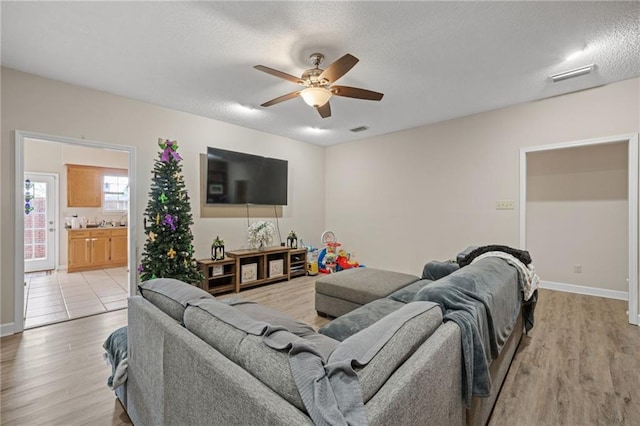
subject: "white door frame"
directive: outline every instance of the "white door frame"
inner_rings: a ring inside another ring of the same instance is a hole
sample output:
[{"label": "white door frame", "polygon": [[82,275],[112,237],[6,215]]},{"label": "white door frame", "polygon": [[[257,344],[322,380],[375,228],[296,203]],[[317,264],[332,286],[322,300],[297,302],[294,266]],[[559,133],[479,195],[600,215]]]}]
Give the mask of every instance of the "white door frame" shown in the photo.
[{"label": "white door frame", "polygon": [[630,324],[640,325],[640,318],[638,314],[638,255],[639,251],[638,242],[638,189],[639,181],[638,134],[628,134],[592,139],[567,142],[520,149],[520,235],[519,239],[521,250],[526,248],[526,197],[527,177],[526,157],[527,153],[602,144],[628,142],[628,226],[629,237],[628,246],[628,270],[628,320]]},{"label": "white door frame", "polygon": [[[53,238],[53,249],[50,254],[53,256],[53,269],[58,270],[59,248],[58,244],[59,238],[59,226],[60,222],[59,215],[59,201],[55,200],[53,215],[53,224],[54,230],[52,240]],[[59,173],[43,172],[33,172],[25,171],[24,175],[52,177],[54,181],[53,188],[55,198],[59,198]],[[22,230],[24,230],[24,221]],[[20,232],[18,228],[16,232]],[[24,176],[23,181],[24,183]]]},{"label": "white door frame", "polygon": [[[15,130],[15,230],[23,230],[24,226],[24,194],[23,190],[24,178],[24,139],[38,139],[80,146],[123,151],[129,153],[129,184],[132,189],[129,193],[128,230],[128,245],[129,295],[135,294],[135,287],[137,278],[136,259],[137,212],[136,183],[136,148],[132,146],[118,145],[95,141],[43,134],[34,132]],[[14,333],[23,331],[24,327],[24,257],[17,254],[23,252],[24,238],[22,232],[16,231],[14,245],[16,255],[14,261]]]}]

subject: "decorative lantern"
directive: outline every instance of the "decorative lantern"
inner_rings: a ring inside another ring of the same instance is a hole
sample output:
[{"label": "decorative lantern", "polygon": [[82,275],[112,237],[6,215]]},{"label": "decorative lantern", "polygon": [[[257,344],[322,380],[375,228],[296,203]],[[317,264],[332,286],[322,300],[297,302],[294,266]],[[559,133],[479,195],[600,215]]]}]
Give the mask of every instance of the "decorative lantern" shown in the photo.
[{"label": "decorative lantern", "polygon": [[297,236],[295,232],[296,231],[291,230],[287,238],[287,246],[292,249],[297,249]]},{"label": "decorative lantern", "polygon": [[219,238],[219,236],[215,236],[217,237],[213,240],[211,247],[211,259],[214,260],[224,260],[225,256],[225,254],[224,241]]}]

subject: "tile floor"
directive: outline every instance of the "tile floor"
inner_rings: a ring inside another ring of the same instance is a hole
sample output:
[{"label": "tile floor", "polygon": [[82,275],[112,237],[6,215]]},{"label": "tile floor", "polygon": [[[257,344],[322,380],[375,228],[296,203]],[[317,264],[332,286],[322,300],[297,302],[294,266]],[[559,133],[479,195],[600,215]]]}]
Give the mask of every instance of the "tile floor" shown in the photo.
[{"label": "tile floor", "polygon": [[108,269],[83,272],[69,273],[65,271],[56,271],[25,274],[25,329],[120,309],[127,308],[128,286],[128,273],[126,267]]}]

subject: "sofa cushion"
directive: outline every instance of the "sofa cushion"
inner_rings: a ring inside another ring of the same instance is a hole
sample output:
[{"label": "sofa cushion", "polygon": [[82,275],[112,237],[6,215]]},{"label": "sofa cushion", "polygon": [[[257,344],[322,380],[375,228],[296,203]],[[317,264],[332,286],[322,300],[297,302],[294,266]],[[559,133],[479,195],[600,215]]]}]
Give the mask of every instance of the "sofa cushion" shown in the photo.
[{"label": "sofa cushion", "polygon": [[[291,370],[288,353],[274,349],[264,344],[261,335],[263,329],[270,326],[267,322],[256,320],[233,306],[214,300],[201,299],[191,302],[185,312],[185,327],[229,359],[242,367],[278,394],[304,412],[305,407],[300,395]],[[291,341],[307,342],[310,340],[282,331],[280,336]]]},{"label": "sofa cushion", "polygon": [[[341,379],[333,380],[333,375],[347,374],[344,378],[357,376],[361,394],[355,400],[361,399],[364,404],[370,399],[394,372],[432,333],[442,322],[441,312],[437,305],[429,302],[416,302],[407,304],[339,344],[329,357],[324,368],[320,355],[312,351],[301,354],[301,348],[307,346],[305,340],[286,331],[273,329],[269,324],[252,318],[230,305],[214,300],[201,299],[189,303],[184,315],[185,327],[247,371],[300,410],[307,412],[306,407],[321,408],[323,403],[332,401],[325,399],[327,377],[336,396],[353,388],[346,381],[343,388]],[[297,367],[297,374],[292,372],[294,363]],[[300,392],[307,396],[304,403]]]},{"label": "sofa cushion", "polygon": [[435,281],[446,276],[460,268],[459,264],[454,261],[447,261],[443,262],[439,261],[431,261],[426,264],[423,269],[422,276],[423,279],[427,279]]},{"label": "sofa cushion", "polygon": [[427,279],[422,279],[400,289],[393,293],[388,296],[388,298],[400,302],[404,303],[408,303],[412,301],[419,290],[434,281]]},{"label": "sofa cushion", "polygon": [[442,323],[442,314],[437,304],[429,302],[413,302],[408,304],[404,304],[398,309],[366,328],[343,341],[334,351],[327,361],[328,365],[341,360],[353,358],[356,371],[362,391],[363,403],[367,402],[380,388],[395,371],[401,365],[420,347]]},{"label": "sofa cushion", "polygon": [[319,333],[339,341],[342,341],[368,327],[388,314],[401,308],[405,303],[387,298],[382,298],[369,303],[335,319],[319,329]]},{"label": "sofa cushion", "polygon": [[214,299],[213,296],[204,290],[194,286],[172,278],[157,278],[142,282],[138,287],[142,296],[165,313],[182,324],[185,309],[189,301],[199,299]]},{"label": "sofa cushion", "polygon": [[412,283],[420,279],[420,278],[414,275],[371,268],[355,268],[346,270],[319,278],[316,282],[316,292],[363,305],[377,299],[384,298],[395,291]]},{"label": "sofa cushion", "polygon": [[338,344],[338,341],[326,335],[318,333],[308,324],[293,318],[283,313],[257,303],[239,298],[222,299],[222,302],[232,306],[255,320],[265,322],[275,326],[279,326],[283,327],[293,334],[315,344],[318,350],[326,360],[329,355]]}]

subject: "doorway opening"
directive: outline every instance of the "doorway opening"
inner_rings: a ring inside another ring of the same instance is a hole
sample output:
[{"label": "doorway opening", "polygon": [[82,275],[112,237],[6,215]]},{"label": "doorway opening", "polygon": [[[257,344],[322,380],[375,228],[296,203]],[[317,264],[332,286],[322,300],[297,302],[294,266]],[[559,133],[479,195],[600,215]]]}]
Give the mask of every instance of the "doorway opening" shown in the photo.
[{"label": "doorway opening", "polygon": [[[15,131],[16,210],[15,217],[16,238],[15,245],[16,253],[25,253],[16,257],[15,269],[14,331],[124,308],[127,296],[131,294],[136,283],[135,262],[135,221],[129,220],[135,216],[135,148],[131,147],[22,131]],[[97,193],[101,198],[93,208],[69,202],[68,164],[92,166],[104,170],[107,177],[96,182]],[[30,198],[29,207],[24,203]],[[46,180],[47,175],[54,181]]]},{"label": "doorway opening", "polygon": [[[527,248],[531,243],[540,242],[541,234],[546,232],[557,245],[554,249],[557,255],[549,264],[555,267],[553,274],[558,277],[567,274],[582,274],[583,265],[570,255],[585,256],[587,264],[592,267],[599,263],[616,272],[609,275],[597,275],[603,271],[592,271],[591,279],[601,284],[576,285],[559,282],[542,282],[543,286],[558,290],[628,300],[628,323],[636,325],[640,324],[638,313],[638,134],[631,134],[520,149],[520,247]],[[543,221],[545,226],[541,228],[539,221]],[[571,275],[578,281],[579,275]],[[529,174],[529,168],[536,171]]]}]

